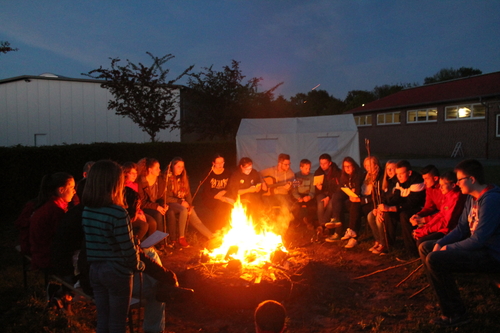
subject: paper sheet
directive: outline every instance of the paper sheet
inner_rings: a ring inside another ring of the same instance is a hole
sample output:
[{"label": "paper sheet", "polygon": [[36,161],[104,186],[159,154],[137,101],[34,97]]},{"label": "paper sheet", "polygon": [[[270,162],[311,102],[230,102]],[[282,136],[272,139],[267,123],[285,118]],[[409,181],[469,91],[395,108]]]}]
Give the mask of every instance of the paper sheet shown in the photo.
[{"label": "paper sheet", "polygon": [[342,191],[344,191],[344,193],[345,193],[350,197],[357,197],[359,196],[350,189],[351,188],[345,187],[341,187]]},{"label": "paper sheet", "polygon": [[141,248],[148,248],[153,246],[167,237],[169,234],[158,230],[156,231],[148,237],[140,244]]}]

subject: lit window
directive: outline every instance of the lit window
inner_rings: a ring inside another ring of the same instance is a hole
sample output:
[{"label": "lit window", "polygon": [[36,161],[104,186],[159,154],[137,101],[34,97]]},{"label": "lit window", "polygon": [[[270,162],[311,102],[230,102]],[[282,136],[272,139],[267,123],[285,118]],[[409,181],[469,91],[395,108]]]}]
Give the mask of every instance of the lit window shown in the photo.
[{"label": "lit window", "polygon": [[354,119],[357,126],[371,126],[372,124],[372,115],[364,115],[362,116],[354,116]]},{"label": "lit window", "polygon": [[377,115],[377,125],[379,125],[400,124],[400,112],[398,111],[399,112],[382,113]]},{"label": "lit window", "polygon": [[486,111],[484,106],[481,104],[467,104],[465,105],[449,106],[445,108],[445,120],[462,120],[477,119],[481,119],[485,118]]},{"label": "lit window", "polygon": [[427,109],[413,110],[407,112],[407,123],[424,122],[436,122],[437,120],[437,111],[436,107],[431,109]]}]

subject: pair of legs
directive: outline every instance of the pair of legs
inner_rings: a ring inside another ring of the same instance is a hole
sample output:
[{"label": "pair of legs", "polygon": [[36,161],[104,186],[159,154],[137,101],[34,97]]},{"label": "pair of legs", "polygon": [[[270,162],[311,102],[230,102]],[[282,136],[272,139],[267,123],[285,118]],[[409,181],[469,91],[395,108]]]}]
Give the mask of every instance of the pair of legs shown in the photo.
[{"label": "pair of legs", "polygon": [[400,226],[406,252],[411,256],[417,258],[418,256],[418,251],[417,247],[416,242],[413,236],[413,231],[416,227],[412,226],[409,221],[410,217],[414,215],[418,211],[402,211],[398,212],[385,212],[383,216],[386,230],[387,234],[387,242],[390,249],[394,245],[396,238],[397,233],[397,229],[398,223]]},{"label": "pair of legs", "polygon": [[349,220],[348,227],[358,235],[360,231],[361,223],[361,202],[351,202],[348,196],[343,192],[339,192],[333,196],[332,201],[332,217],[338,221],[342,221],[342,213],[345,209],[349,214]]},{"label": "pair of legs", "polygon": [[157,230],[164,232],[165,232],[165,217],[160,212],[155,209],[143,209],[144,212],[146,217],[147,222],[149,226],[149,232],[150,234]]},{"label": "pair of legs", "polygon": [[[180,204],[175,202],[171,202],[173,203],[169,203],[169,210],[167,211],[167,215],[168,227],[171,239],[176,239],[177,233],[178,233],[179,238],[185,237],[185,233],[187,224],[188,214],[189,216],[189,223],[196,229],[204,236],[209,239],[213,238],[213,233],[202,223],[195,210],[193,206],[189,215],[188,213],[188,209]],[[176,219],[176,212],[179,216],[178,221]],[[176,227],[178,222],[178,228]]]},{"label": "pair of legs", "polygon": [[466,309],[461,297],[453,273],[496,273],[500,272],[500,262],[493,258],[489,253],[487,249],[471,250],[458,250],[432,251],[437,240],[431,240],[422,243],[419,247],[419,254],[425,269],[429,283],[433,288],[438,300],[443,315],[449,317],[460,316],[466,313]]},{"label": "pair of legs", "polygon": [[132,275],[129,276],[118,273],[108,262],[92,262],[90,268],[90,281],[93,291],[97,312],[97,333],[112,333],[117,332],[121,333],[126,331],[126,326],[130,300],[132,292]]}]

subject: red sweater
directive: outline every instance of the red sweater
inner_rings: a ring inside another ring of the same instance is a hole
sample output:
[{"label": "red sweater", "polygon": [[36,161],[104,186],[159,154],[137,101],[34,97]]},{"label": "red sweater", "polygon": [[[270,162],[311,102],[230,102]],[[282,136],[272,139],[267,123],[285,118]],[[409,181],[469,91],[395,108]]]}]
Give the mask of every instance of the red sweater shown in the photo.
[{"label": "red sweater", "polygon": [[66,211],[67,207],[67,203],[63,203],[61,199],[55,198],[56,199],[50,200],[36,210],[30,218],[30,242],[32,258],[32,267],[35,269],[43,269],[51,267],[51,248],[53,239],[59,223]]}]

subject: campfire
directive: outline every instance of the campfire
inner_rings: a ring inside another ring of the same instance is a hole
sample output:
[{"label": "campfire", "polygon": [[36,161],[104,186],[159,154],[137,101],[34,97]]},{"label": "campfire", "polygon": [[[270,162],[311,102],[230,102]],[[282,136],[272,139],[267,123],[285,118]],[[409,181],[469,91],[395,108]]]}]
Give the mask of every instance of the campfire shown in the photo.
[{"label": "campfire", "polygon": [[308,261],[304,254],[298,251],[288,251],[285,247],[280,233],[286,231],[290,218],[288,212],[280,211],[281,216],[268,217],[273,223],[264,223],[267,221],[254,221],[249,217],[239,199],[235,204],[231,214],[231,220],[228,227],[220,236],[221,246],[212,250],[204,249],[195,264],[186,271],[187,285],[194,289],[199,298],[208,304],[219,307],[238,308],[254,308],[260,302],[267,299],[283,300],[288,298],[292,290],[293,282],[296,273],[304,268]]},{"label": "campfire", "polygon": [[238,198],[231,213],[231,219],[228,230],[222,237],[222,245],[211,251],[204,249],[202,256],[204,262],[216,263],[229,262],[236,260],[240,262],[243,267],[254,266],[259,266],[271,262],[277,263],[286,257],[287,250],[283,245],[283,241],[281,236],[273,232],[273,227],[259,220],[260,227],[256,227],[251,217],[247,215],[245,209]]}]

